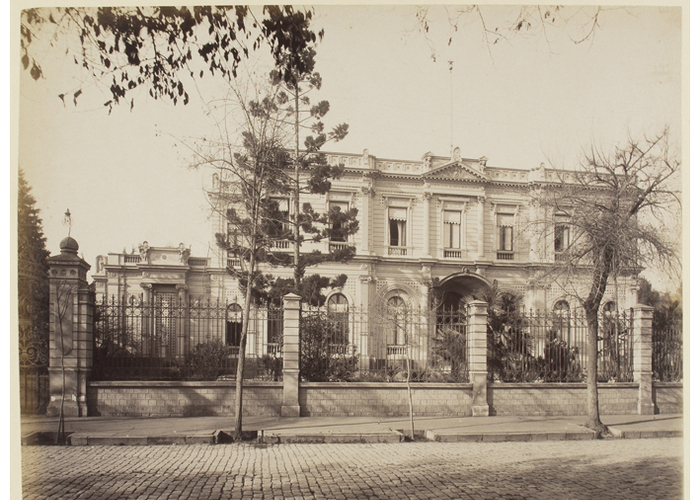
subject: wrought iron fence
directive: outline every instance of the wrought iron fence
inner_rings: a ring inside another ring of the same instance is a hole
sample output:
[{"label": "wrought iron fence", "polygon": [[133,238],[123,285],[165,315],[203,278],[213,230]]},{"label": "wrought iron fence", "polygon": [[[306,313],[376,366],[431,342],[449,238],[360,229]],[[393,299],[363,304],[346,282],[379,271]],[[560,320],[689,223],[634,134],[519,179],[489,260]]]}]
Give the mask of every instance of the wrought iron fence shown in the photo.
[{"label": "wrought iron fence", "polygon": [[405,381],[410,368],[411,380],[415,381],[468,382],[467,319],[464,311],[454,310],[426,311],[416,308],[405,307],[398,301],[384,308],[347,307],[307,308],[302,311],[300,326],[300,373],[303,380],[316,381]]},{"label": "wrought iron fence", "polygon": [[[150,300],[140,296],[104,298],[96,303],[93,378],[99,380],[201,380],[235,377],[239,354],[243,318],[241,305],[224,303],[215,299],[199,298],[181,299],[172,293],[154,293]],[[245,378],[279,378],[281,373],[281,350],[278,345],[281,339],[282,311],[278,308],[251,310],[246,349]]]},{"label": "wrought iron fence", "polygon": [[19,391],[22,414],[43,414],[49,402],[49,380],[48,369],[49,359],[48,336],[47,332],[39,332],[32,328],[32,324],[19,318],[19,362],[20,368]]},{"label": "wrought iron fence", "polygon": [[[532,311],[518,315],[518,319],[493,331],[491,317],[488,333],[488,365],[490,379],[505,382],[582,382],[585,378],[588,364],[587,343],[588,325],[584,314],[580,311],[547,314]],[[626,313],[608,313],[601,316],[598,326],[598,381],[629,381],[633,380],[632,349],[632,328],[631,316]]]},{"label": "wrought iron fence", "polygon": [[678,382],[683,380],[683,339],[682,318],[678,317],[670,318],[660,313],[655,313],[653,324],[652,337],[652,367],[654,379],[658,381],[669,381]]}]

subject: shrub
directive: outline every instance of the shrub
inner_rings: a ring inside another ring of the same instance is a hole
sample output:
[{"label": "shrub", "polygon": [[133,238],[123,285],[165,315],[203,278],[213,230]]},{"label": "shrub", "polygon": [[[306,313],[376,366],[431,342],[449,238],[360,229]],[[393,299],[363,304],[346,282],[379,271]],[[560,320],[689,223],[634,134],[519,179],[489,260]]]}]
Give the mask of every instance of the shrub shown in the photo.
[{"label": "shrub", "polygon": [[185,378],[192,380],[214,380],[225,371],[225,367],[227,356],[227,349],[219,339],[198,344],[188,354],[185,361]]},{"label": "shrub", "polygon": [[354,346],[348,345],[347,326],[343,323],[323,313],[319,313],[302,317],[300,323],[300,376],[307,381],[350,381],[357,370],[358,358]]}]

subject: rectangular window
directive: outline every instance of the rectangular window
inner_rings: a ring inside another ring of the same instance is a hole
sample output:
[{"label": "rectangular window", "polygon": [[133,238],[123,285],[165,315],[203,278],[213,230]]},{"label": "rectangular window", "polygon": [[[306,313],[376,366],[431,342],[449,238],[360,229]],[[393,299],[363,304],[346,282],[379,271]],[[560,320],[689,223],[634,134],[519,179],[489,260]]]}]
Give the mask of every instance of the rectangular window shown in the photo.
[{"label": "rectangular window", "polygon": [[396,247],[406,247],[407,208],[389,207],[389,246]]},{"label": "rectangular window", "polygon": [[461,248],[460,238],[461,234],[461,212],[457,211],[445,211],[443,214],[443,219],[444,223],[443,228],[443,245],[445,249],[457,249]]},{"label": "rectangular window", "polygon": [[330,233],[330,241],[335,242],[347,242],[348,238],[344,231],[346,224],[332,220],[332,214],[340,212],[344,213],[349,210],[349,203],[340,201],[331,201],[329,204],[329,215],[331,216]]},{"label": "rectangular window", "polygon": [[570,235],[569,216],[565,214],[555,214],[554,243],[555,254],[559,254],[564,252],[570,247]]},{"label": "rectangular window", "polygon": [[290,211],[288,198],[270,198],[270,201],[276,204],[276,207],[272,207],[271,220],[270,236],[278,239],[272,242],[275,249],[285,249],[289,248],[290,242],[287,238],[290,236],[289,231],[289,221]]},{"label": "rectangular window", "polygon": [[557,224],[555,227],[555,239],[554,244],[556,253],[561,253],[567,250],[569,246],[570,242],[570,229],[568,225],[562,224]]},{"label": "rectangular window", "polygon": [[502,252],[513,252],[513,238],[514,214],[497,214],[497,221],[499,240],[498,250]]}]

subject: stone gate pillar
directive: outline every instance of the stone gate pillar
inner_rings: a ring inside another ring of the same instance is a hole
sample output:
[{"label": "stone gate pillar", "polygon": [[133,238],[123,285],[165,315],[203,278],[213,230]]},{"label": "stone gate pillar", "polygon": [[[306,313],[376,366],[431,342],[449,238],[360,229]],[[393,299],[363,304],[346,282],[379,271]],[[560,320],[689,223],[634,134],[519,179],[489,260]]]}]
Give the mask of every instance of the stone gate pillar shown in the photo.
[{"label": "stone gate pillar", "polygon": [[51,416],[59,416],[62,400],[64,416],[87,416],[87,386],[92,369],[93,353],[93,327],[94,295],[88,286],[86,275],[91,266],[77,255],[79,245],[73,238],[67,237],[60,244],[61,254],[47,258],[49,266],[50,312],[49,364],[50,398],[47,414]]},{"label": "stone gate pillar", "polygon": [[487,398],[488,390],[487,345],[487,302],[474,300],[468,304],[468,321],[469,329],[467,343],[469,360],[468,364],[470,381],[473,387],[472,416],[489,416],[490,411]]},{"label": "stone gate pillar", "polygon": [[300,303],[301,297],[292,293],[288,293],[283,299],[284,316],[283,349],[283,398],[281,412],[281,417],[300,417],[299,391],[299,337]]},{"label": "stone gate pillar", "polygon": [[652,364],[652,323],[654,308],[646,305],[638,304],[634,306],[633,323],[633,371],[634,381],[639,384],[638,414],[643,415],[653,415],[655,411],[652,393],[652,381],[653,377]]}]

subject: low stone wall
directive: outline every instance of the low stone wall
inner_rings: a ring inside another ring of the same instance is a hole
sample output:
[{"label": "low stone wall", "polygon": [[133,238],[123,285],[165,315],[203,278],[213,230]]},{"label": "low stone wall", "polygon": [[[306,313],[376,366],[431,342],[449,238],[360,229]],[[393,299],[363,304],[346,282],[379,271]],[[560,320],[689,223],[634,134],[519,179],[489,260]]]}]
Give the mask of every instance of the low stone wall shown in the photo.
[{"label": "low stone wall", "polygon": [[[299,397],[302,416],[409,416],[409,408],[407,388],[405,383],[301,383]],[[412,387],[414,415],[419,416],[471,416],[472,392],[471,384],[414,383]]]},{"label": "low stone wall", "polygon": [[683,412],[683,388],[682,383],[655,382],[653,386],[652,395],[653,400],[658,413],[665,414],[677,413],[678,414]]},{"label": "low stone wall", "polygon": [[[122,382],[108,381],[110,382],[91,382],[88,391],[88,411],[91,416],[169,417],[194,416],[232,416],[234,412],[235,382],[229,381],[195,382],[172,382],[144,381]],[[282,382],[252,382],[244,383],[243,398],[244,416],[279,416],[282,402]]]},{"label": "low stone wall", "polygon": [[[489,386],[489,394],[488,398],[491,415],[536,416],[573,416],[586,414],[586,385],[582,383],[563,384],[545,383],[523,384],[496,383]],[[599,406],[601,414],[636,414],[638,410],[638,385],[634,383],[620,383],[616,384],[599,384]]]},{"label": "low stone wall", "polygon": [[[134,382],[92,382],[88,389],[88,411],[91,416],[172,417],[189,416],[232,416],[234,412],[235,381],[199,382]],[[401,383],[301,383],[298,390],[301,416],[366,416],[381,417],[408,416],[409,411],[406,385]],[[508,416],[563,416],[586,415],[586,387],[584,383],[566,384],[541,383],[531,384],[517,384],[495,383],[488,386],[488,400],[491,415]],[[472,416],[472,384],[463,384],[412,383],[414,412],[415,416]],[[282,382],[263,382],[249,381],[244,384],[243,401],[244,416],[258,416],[275,417],[281,414],[283,387]],[[599,384],[599,402],[602,415],[637,414],[639,389],[637,383]],[[653,393],[657,413],[682,413],[683,399],[682,383],[655,383]]]}]

